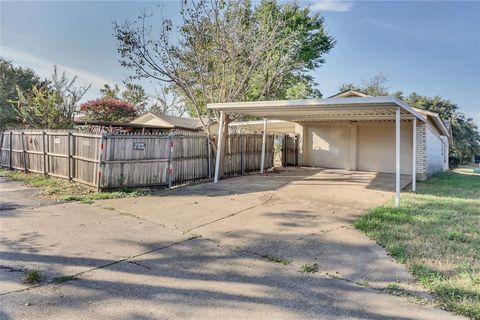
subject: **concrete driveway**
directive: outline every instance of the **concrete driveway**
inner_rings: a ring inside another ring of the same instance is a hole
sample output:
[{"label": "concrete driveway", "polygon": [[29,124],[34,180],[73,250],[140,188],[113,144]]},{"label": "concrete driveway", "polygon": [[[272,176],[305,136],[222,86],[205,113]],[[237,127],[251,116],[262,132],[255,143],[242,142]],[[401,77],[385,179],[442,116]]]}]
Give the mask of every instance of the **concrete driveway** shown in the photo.
[{"label": "concrete driveway", "polygon": [[[0,196],[10,206],[1,209],[1,319],[53,319],[58,318],[97,319],[453,319],[453,315],[434,307],[426,292],[414,284],[406,269],[392,260],[384,250],[352,227],[352,223],[366,208],[389,201],[393,193],[394,175],[319,169],[291,169],[279,173],[226,179],[217,184],[200,184],[163,193],[157,196],[98,201],[91,205],[75,203],[61,204],[44,203],[11,191],[22,187],[16,183],[2,181]],[[40,285],[28,286],[21,281],[25,269],[39,269],[44,278]],[[385,288],[394,282],[409,294],[400,296],[389,294]],[[318,264],[317,273],[301,273],[302,264]],[[281,259],[285,264],[271,261]]]}]

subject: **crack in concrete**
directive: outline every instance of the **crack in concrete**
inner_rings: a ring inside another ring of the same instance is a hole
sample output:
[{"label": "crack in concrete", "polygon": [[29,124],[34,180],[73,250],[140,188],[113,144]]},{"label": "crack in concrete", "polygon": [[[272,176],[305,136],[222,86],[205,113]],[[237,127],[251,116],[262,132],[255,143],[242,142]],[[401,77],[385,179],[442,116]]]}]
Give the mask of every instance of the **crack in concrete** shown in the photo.
[{"label": "crack in concrete", "polygon": [[150,270],[151,268],[148,266],[142,264],[135,261],[127,261],[125,262],[130,263],[143,268]]},{"label": "crack in concrete", "polygon": [[188,232],[206,226],[225,219],[232,217],[250,210],[253,209],[257,208],[266,204],[271,201],[274,195],[274,193],[272,193],[268,199],[256,205],[246,208],[214,220],[210,221],[211,222],[204,223],[189,229],[185,231]]},{"label": "crack in concrete", "polygon": [[0,266],[0,269],[8,270],[10,272],[25,272],[25,270],[24,269],[20,269],[8,266]]},{"label": "crack in concrete", "polygon": [[[62,283],[78,279],[81,276],[86,273],[101,269],[124,262],[127,262],[132,259],[164,249],[196,239],[192,237],[187,239],[179,241],[160,247],[149,250],[138,254],[132,255],[122,259],[117,260],[92,268],[82,271],[72,275],[68,275],[60,278],[66,279]],[[0,296],[8,295],[9,294],[27,291],[36,287],[45,286],[49,284],[58,284],[58,277],[53,279],[36,285],[30,286],[26,288],[6,292],[0,294]]]}]

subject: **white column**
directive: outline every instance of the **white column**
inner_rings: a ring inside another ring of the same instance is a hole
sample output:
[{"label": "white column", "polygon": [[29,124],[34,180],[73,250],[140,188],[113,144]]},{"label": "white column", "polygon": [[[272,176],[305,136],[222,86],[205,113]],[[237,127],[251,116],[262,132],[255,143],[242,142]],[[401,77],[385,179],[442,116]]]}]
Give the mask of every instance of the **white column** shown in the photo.
[{"label": "white column", "polygon": [[395,138],[396,138],[395,145],[395,161],[396,167],[395,188],[396,193],[395,196],[395,207],[399,208],[400,204],[400,141],[400,110],[398,107],[396,110],[395,127],[396,131]]},{"label": "white column", "polygon": [[412,134],[413,138],[412,151],[412,190],[414,193],[416,190],[416,134],[417,120],[415,117],[413,120],[413,130]]},{"label": "white column", "polygon": [[220,114],[219,129],[217,139],[217,146],[216,159],[215,166],[214,183],[217,183],[219,179],[219,172],[220,166],[221,152],[224,130],[225,115],[224,111],[221,111]]},{"label": "white column", "polygon": [[260,169],[260,173],[263,174],[264,172],[264,168],[266,143],[266,134],[267,124],[267,120],[265,117],[264,119],[263,135],[262,146],[261,160]]}]

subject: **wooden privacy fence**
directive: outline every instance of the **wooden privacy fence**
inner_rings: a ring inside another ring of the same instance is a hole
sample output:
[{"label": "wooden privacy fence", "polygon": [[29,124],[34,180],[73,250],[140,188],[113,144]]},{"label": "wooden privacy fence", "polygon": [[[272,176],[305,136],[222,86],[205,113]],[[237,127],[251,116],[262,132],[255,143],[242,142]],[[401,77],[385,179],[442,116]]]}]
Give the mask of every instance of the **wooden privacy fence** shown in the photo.
[{"label": "wooden privacy fence", "polygon": [[[72,180],[102,189],[156,186],[173,186],[212,178],[215,164],[215,158],[207,136],[203,134],[91,134],[63,131],[3,131],[0,137],[0,166],[39,173]],[[226,151],[224,163],[224,172],[225,176],[238,175],[260,170],[262,134],[244,134],[242,135],[230,135],[226,143]],[[273,167],[274,141],[273,135],[267,135],[266,146],[265,168]]]}]

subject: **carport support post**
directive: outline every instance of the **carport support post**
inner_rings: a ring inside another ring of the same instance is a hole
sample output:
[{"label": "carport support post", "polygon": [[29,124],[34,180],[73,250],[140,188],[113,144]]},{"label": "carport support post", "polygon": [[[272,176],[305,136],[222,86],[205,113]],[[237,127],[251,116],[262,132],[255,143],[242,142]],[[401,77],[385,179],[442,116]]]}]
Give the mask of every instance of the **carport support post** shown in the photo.
[{"label": "carport support post", "polygon": [[396,172],[396,177],[395,192],[396,190],[395,199],[395,207],[399,208],[400,204],[400,109],[398,108],[396,110],[395,127],[396,135],[395,133],[396,142],[395,147],[396,153],[395,151]]},{"label": "carport support post", "polygon": [[260,173],[263,174],[264,172],[265,153],[266,151],[266,134],[267,124],[267,120],[265,117],[264,119],[263,133],[262,146],[261,160],[260,169]]},{"label": "carport support post", "polygon": [[413,120],[413,132],[412,137],[413,135],[412,149],[413,147],[412,154],[412,183],[411,188],[412,186],[412,191],[415,192],[416,190],[416,134],[417,120],[415,117]]},{"label": "carport support post", "polygon": [[219,172],[220,166],[221,152],[223,137],[224,131],[223,126],[224,128],[225,116],[225,112],[221,110],[220,114],[219,129],[217,139],[217,144],[216,157],[215,168],[214,183],[217,183],[219,179]]}]

